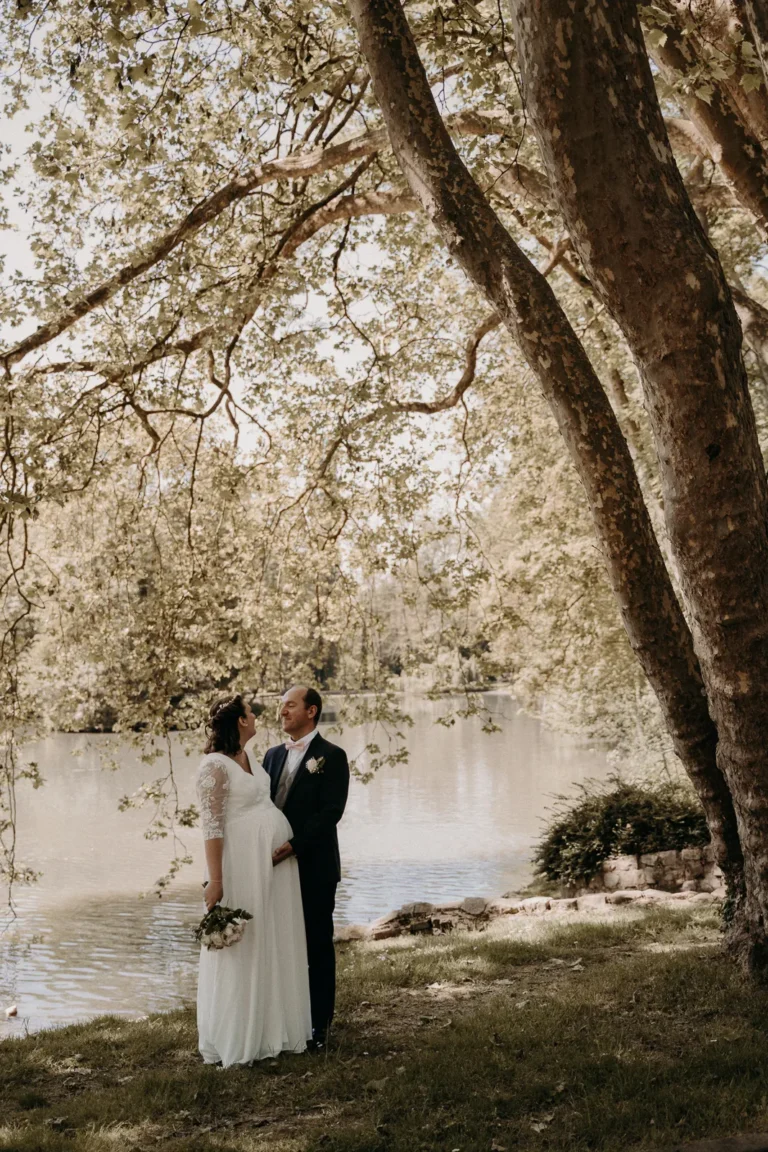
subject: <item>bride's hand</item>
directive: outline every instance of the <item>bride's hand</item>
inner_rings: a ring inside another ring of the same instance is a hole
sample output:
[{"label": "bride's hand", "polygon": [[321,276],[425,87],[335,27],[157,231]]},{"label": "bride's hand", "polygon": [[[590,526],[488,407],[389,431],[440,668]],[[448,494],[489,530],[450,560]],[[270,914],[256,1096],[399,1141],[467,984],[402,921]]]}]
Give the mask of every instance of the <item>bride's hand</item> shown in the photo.
[{"label": "bride's hand", "polygon": [[220,902],[223,898],[223,886],[221,881],[208,881],[204,894],[204,898],[207,911],[210,912],[216,904]]}]

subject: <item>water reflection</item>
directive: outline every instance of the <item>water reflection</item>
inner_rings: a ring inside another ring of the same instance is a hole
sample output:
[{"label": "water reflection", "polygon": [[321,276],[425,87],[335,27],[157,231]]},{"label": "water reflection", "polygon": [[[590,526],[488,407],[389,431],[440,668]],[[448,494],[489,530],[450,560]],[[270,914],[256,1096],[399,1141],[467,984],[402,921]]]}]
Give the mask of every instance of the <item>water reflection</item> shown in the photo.
[{"label": "water reflection", "polygon": [[[40,743],[33,752],[47,782],[39,792],[19,790],[19,822],[22,853],[43,875],[38,885],[19,893],[17,921],[3,934],[0,1006],[17,1002],[20,1016],[0,1027],[0,1036],[79,1019],[106,1011],[133,1016],[178,1005],[194,996],[196,956],[190,930],[200,913],[201,847],[197,830],[186,835],[196,861],[165,900],[137,898],[167,869],[169,844],[142,839],[148,816],[142,811],[117,812],[118,799],[159,772],[140,762],[135,749],[120,746],[117,737],[54,737]],[[477,719],[459,720],[450,729],[434,723],[446,705],[422,700],[413,702],[414,727],[408,732],[409,763],[388,769],[366,787],[354,781],[340,835],[345,872],[338,899],[339,922],[364,922],[411,899],[446,900],[474,894],[493,895],[528,882],[530,851],[553,794],[569,790],[576,782],[608,773],[604,757],[518,714],[513,700],[497,694],[487,700],[504,725],[500,733],[484,734]],[[189,760],[175,749],[182,803],[193,802],[196,755]],[[116,772],[102,770],[103,752],[117,748],[120,767]],[[358,731],[335,738],[353,753],[365,740]],[[89,749],[80,757],[71,753],[87,744]]]}]

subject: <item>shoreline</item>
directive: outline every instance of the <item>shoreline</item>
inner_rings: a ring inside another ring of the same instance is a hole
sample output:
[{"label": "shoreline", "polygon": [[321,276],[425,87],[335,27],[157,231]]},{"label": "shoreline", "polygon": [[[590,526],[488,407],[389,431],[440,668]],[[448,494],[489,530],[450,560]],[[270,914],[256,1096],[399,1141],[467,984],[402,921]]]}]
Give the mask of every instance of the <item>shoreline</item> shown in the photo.
[{"label": "shoreline", "polygon": [[624,904],[593,896],[580,911],[547,896],[511,901],[532,911],[496,915],[482,931],[406,936],[340,947],[337,1016],[324,1054],[288,1054],[226,1071],[201,1064],[193,1009],[157,1013],[137,1022],[103,1015],[83,1024],[48,1030],[0,1047],[4,1113],[1,1145],[18,1152],[147,1152],[158,1147],[175,1152],[434,1152],[566,1152],[671,1149],[703,1137],[768,1131],[768,993],[747,982],[722,952],[716,897],[699,898],[638,895]]},{"label": "shoreline", "polygon": [[541,895],[514,898],[510,896],[496,898],[466,897],[462,900],[433,904],[425,901],[408,903],[367,924],[340,925],[333,936],[336,943],[379,941],[405,936],[442,936],[454,932],[482,932],[495,922],[511,916],[547,916],[558,917],[571,914],[608,914],[629,906],[641,908],[668,906],[690,909],[722,903],[725,893],[722,889],[711,891],[668,891],[656,888],[622,889],[605,892],[586,892],[573,896],[560,897]]},{"label": "shoreline", "polygon": [[[440,700],[463,699],[469,697],[498,695],[517,701],[512,685],[505,681],[493,684],[440,689],[436,692],[424,681],[395,686],[394,694],[402,699]],[[84,727],[47,729],[41,719],[38,731],[28,736],[28,742],[61,735],[72,736],[121,736],[128,739],[151,735],[161,741],[164,737],[160,734],[151,734],[143,727],[114,728],[119,722],[117,715],[107,727],[94,723],[99,717],[99,708],[103,709],[102,720],[111,717],[113,706],[107,701],[94,707],[90,717],[92,724]],[[326,724],[332,726],[337,723],[337,709],[331,706],[343,700],[375,699],[380,693],[367,689],[326,690],[321,693],[325,704]],[[261,708],[260,715],[281,698],[279,692],[254,694],[246,690],[244,695],[252,697]],[[168,733],[179,735],[204,731],[202,722],[199,726],[189,725],[168,728]],[[537,721],[550,731],[557,730],[546,724],[543,712],[524,709],[519,710],[529,718]],[[593,739],[562,732],[584,748],[595,748],[599,744]],[[205,709],[206,703],[216,692],[212,690],[200,693],[197,697],[201,709]]]},{"label": "shoreline", "polygon": [[[719,892],[671,892],[654,889],[639,889],[600,893],[588,892],[575,896],[523,895],[492,898],[474,897],[433,904],[425,901],[408,903],[366,924],[338,925],[334,937],[340,962],[347,953],[347,945],[371,943],[386,949],[390,941],[399,948],[431,939],[448,943],[452,937],[458,943],[469,936],[507,938],[521,931],[524,935],[546,929],[547,924],[554,926],[619,922],[622,913],[657,908],[661,911],[669,909],[691,914],[722,905],[723,894]],[[99,1015],[84,1015],[78,1019],[47,1023],[28,1032],[28,1036],[40,1036],[70,1028],[89,1028]],[[134,1015],[120,1012],[115,1018],[132,1023],[183,1010],[192,1003],[191,999],[180,1004]],[[17,1033],[3,1035],[0,1031],[0,1042],[25,1039]]]}]

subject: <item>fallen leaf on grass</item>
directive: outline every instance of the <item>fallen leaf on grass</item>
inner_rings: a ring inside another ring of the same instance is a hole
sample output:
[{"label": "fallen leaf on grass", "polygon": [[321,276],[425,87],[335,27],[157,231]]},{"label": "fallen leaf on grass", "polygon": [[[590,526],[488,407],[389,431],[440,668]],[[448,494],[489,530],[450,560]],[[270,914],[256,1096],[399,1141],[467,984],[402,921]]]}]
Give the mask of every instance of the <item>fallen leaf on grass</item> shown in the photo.
[{"label": "fallen leaf on grass", "polygon": [[516,1002],[515,1006],[517,1009],[521,1009],[525,1007],[530,1001],[526,999]]},{"label": "fallen leaf on grass", "polygon": [[540,1116],[535,1120],[531,1122],[530,1126],[532,1130],[538,1133],[542,1132],[547,1128],[554,1118],[554,1113],[550,1112]]},{"label": "fallen leaf on grass", "polygon": [[389,1078],[385,1077],[381,1079],[369,1081],[365,1084],[365,1088],[372,1091],[382,1091],[387,1083]]},{"label": "fallen leaf on grass", "polygon": [[507,1146],[502,1144],[495,1140],[492,1141],[490,1152],[507,1152]]}]

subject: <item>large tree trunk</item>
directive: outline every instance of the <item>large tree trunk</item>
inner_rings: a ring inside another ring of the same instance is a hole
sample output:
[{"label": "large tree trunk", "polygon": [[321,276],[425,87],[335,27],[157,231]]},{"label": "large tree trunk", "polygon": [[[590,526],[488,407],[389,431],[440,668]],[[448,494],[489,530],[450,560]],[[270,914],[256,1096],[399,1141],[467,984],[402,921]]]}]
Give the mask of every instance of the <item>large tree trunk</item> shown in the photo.
[{"label": "large tree trunk", "polygon": [[677,750],[704,804],[720,861],[738,899],[741,870],[741,853],[732,802],[715,757],[717,734],[707,710],[691,636],[672,587],[621,430],[594,370],[546,280],[515,245],[460,159],[437,109],[399,0],[349,0],[362,47],[395,154],[411,186],[453,256],[494,306],[521,348],[548,399],[585,488],[612,585],[630,641],[658,697]]},{"label": "large tree trunk", "polygon": [[593,284],[624,333],[640,371],[659,458],[667,527],[679,568],[712,714],[719,732],[718,759],[734,799],[744,857],[747,892],[740,942],[745,963],[761,970],[768,968],[768,609],[768,493],[741,353],[741,329],[721,267],[690,205],[668,143],[634,3],[597,0],[587,7],[564,0],[510,0],[527,105],[561,212]]}]

